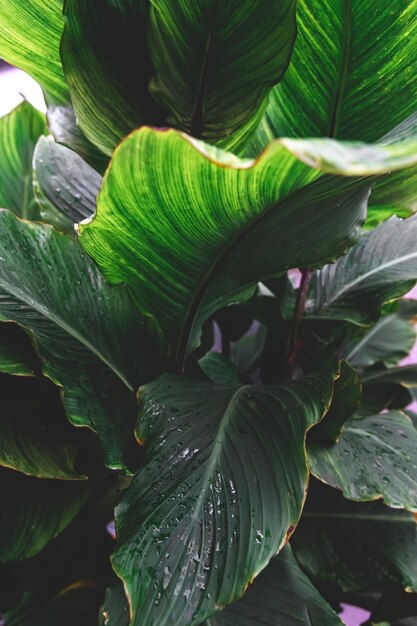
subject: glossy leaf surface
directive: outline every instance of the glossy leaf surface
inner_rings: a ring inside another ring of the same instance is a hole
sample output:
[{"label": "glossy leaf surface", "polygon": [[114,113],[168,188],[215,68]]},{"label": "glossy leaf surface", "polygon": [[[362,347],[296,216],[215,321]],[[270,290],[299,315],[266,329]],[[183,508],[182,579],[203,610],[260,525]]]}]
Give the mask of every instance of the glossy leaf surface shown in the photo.
[{"label": "glossy leaf surface", "polygon": [[332,446],[309,439],[308,456],[311,471],[318,478],[329,485],[342,490],[345,497],[354,500],[373,500],[382,498],[387,505],[397,508],[404,508],[413,511],[417,510],[417,433],[410,418],[401,412],[393,411],[384,414],[346,421],[337,443]]},{"label": "glossy leaf surface", "polygon": [[326,266],[317,273],[317,281],[315,311],[316,315],[333,319],[344,319],[359,324],[367,324],[375,318],[383,303],[406,294],[417,281],[417,217],[401,220],[394,217],[374,230],[362,236],[357,244],[343,257],[334,264]]},{"label": "glossy leaf surface", "polygon": [[254,128],[265,106],[271,86],[279,81],[288,65],[296,33],[295,0],[278,0],[272,4],[266,0],[232,0],[226,3],[218,3],[214,0],[204,0],[200,2],[153,0],[150,5],[149,42],[154,73],[150,86],[151,93],[169,111],[167,124],[211,143],[226,139],[253,121]]},{"label": "glossy leaf surface", "polygon": [[55,143],[51,137],[40,139],[35,150],[33,167],[34,187],[36,200],[43,220],[54,225],[63,231],[74,234],[74,224],[79,222],[93,214],[96,207],[96,200],[102,177],[77,154],[68,148]]},{"label": "glossy leaf surface", "polygon": [[415,557],[417,538],[417,525],[412,512],[391,509],[378,502],[363,503],[346,500],[334,490],[326,488],[310,497],[302,518],[292,541],[292,546],[296,557],[306,573],[316,579],[334,583],[344,591],[385,590],[402,590],[415,591],[417,587],[417,565]]},{"label": "glossy leaf surface", "polygon": [[17,321],[33,333],[47,375],[64,387],[65,406],[70,419],[74,424],[88,426],[99,434],[108,464],[117,467],[124,465],[126,452],[131,446],[132,430],[136,412],[135,390],[143,380],[149,380],[159,367],[159,337],[152,322],[144,322],[132,305],[125,290],[108,286],[95,265],[87,256],[77,242],[48,226],[22,222],[7,211],[1,211],[0,219],[0,319]]},{"label": "glossy leaf surface", "polygon": [[[336,142],[283,140],[275,143],[256,161],[242,160],[171,130],[161,132],[144,127],[126,139],[116,151],[100,191],[96,218],[80,227],[82,245],[99,264],[110,283],[128,283],[138,305],[156,317],[172,343],[177,361],[182,364],[187,351],[197,345],[201,325],[214,311],[239,298],[248,297],[258,281],[293,267],[316,266],[342,253],[356,240],[359,224],[363,220],[371,179],[360,180],[320,175],[324,170],[349,176],[381,172],[390,167],[401,167],[417,158],[412,142],[404,142],[393,149],[342,144]],[[313,229],[317,237],[309,237]]]},{"label": "glossy leaf surface", "polygon": [[47,99],[55,103],[66,103],[69,97],[60,59],[59,49],[64,23],[62,14],[63,0],[33,0],[25,3],[20,0],[0,0],[0,56],[11,64],[16,66],[33,76],[43,88],[46,93]]},{"label": "glossy leaf surface", "polygon": [[51,480],[27,477],[18,472],[2,469],[0,473],[0,492],[2,505],[0,509],[0,523],[2,530],[0,537],[0,561],[12,561],[29,558],[40,552],[48,543],[70,524],[83,505],[88,494],[88,485],[83,481],[71,481]]},{"label": "glossy leaf surface", "polygon": [[27,102],[24,102],[11,112],[0,119],[0,208],[6,208],[12,210],[17,216],[29,219],[36,219],[38,215],[32,188],[32,159],[35,146],[40,136],[46,133],[46,122],[44,116]]},{"label": "glossy leaf surface", "polygon": [[321,596],[301,570],[296,561],[288,544],[282,551],[279,556],[273,559],[242,599],[228,607],[209,621],[204,623],[204,626],[342,626],[342,622],[333,610]]},{"label": "glossy leaf surface", "polygon": [[65,418],[65,414],[60,400],[58,391],[50,381],[30,378],[14,377],[0,375],[0,465],[34,477],[70,480],[86,478],[75,471],[74,465],[77,449],[75,438],[71,436],[71,430]]},{"label": "glossy leaf surface", "polygon": [[142,389],[136,436],[145,442],[145,465],[124,495],[116,511],[116,527],[118,542],[113,558],[114,569],[124,582],[132,605],[132,626],[152,624],[197,625],[221,608],[240,597],[248,585],[283,546],[297,524],[304,501],[308,477],[305,454],[305,433],[325,412],[331,396],[332,376],[314,375],[286,385],[264,387],[229,385],[221,386],[167,375]]},{"label": "glossy leaf surface", "polygon": [[62,61],[72,100],[80,127],[89,140],[105,154],[110,155],[124,136],[143,124],[166,126],[166,117],[149,93],[148,84],[152,75],[151,61],[146,39],[146,28],[150,4],[145,0],[132,1],[128,0],[96,0],[92,2],[79,2],[75,0],[68,0],[65,4],[65,26],[61,49]]}]

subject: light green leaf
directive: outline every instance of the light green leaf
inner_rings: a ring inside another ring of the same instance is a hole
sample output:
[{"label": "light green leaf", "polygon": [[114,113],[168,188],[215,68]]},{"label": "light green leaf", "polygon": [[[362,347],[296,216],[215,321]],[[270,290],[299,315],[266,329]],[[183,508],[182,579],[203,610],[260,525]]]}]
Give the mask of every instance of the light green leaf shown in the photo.
[{"label": "light green leaf", "polygon": [[360,336],[355,341],[351,341],[343,350],[343,357],[355,367],[368,367],[378,363],[383,363],[385,366],[390,367],[398,364],[400,360],[408,356],[416,341],[417,337],[416,328],[407,320],[403,319],[398,315],[394,314],[384,316],[376,323],[372,329],[368,330]]},{"label": "light green leaf", "polygon": [[259,281],[294,267],[318,266],[343,253],[356,239],[360,223],[363,219],[372,178],[352,180],[336,176],[320,176],[326,170],[348,176],[382,173],[385,169],[414,163],[417,157],[414,141],[405,142],[390,148],[314,140],[310,141],[278,140],[256,161],[243,160],[174,131],[143,128],[128,137],[115,153],[98,198],[97,216],[80,227],[82,245],[100,266],[111,283],[128,283],[138,305],[157,318],[172,344],[173,353],[181,367],[187,352],[197,345],[202,323],[215,311],[232,302],[249,296]]},{"label": "light green leaf", "polygon": [[280,386],[260,386],[218,385],[167,375],[143,388],[140,397],[140,412],[137,427],[137,438],[145,442],[145,464],[124,495],[116,511],[117,546],[112,558],[114,570],[124,582],[132,608],[132,626],[148,626],[165,615],[172,626],[194,626],[242,595],[248,585],[284,545],[297,523],[303,506],[308,479],[305,454],[305,432],[323,416],[331,399],[332,377],[321,373]]},{"label": "light green leaf", "polygon": [[84,481],[67,481],[32,478],[11,470],[1,469],[0,474],[0,495],[1,499],[0,516],[0,526],[2,530],[0,537],[0,562],[25,559],[33,556],[38,553],[55,537],[70,524],[83,505],[88,495],[88,484]]},{"label": "light green leaf", "polygon": [[25,101],[10,113],[0,119],[0,208],[7,208],[13,211],[16,215],[29,219],[36,219],[38,212],[35,202],[32,187],[32,158],[35,146],[40,136],[46,133],[46,121],[42,114]]},{"label": "light green leaf", "polygon": [[33,376],[40,371],[40,364],[29,338],[17,324],[11,323],[0,323],[0,372],[7,374],[21,376]]},{"label": "light green leaf", "polygon": [[417,562],[415,558],[417,547],[417,525],[412,512],[391,509],[378,502],[363,503],[346,500],[334,489],[324,488],[316,492],[312,491],[301,521],[291,543],[296,557],[306,574],[318,580],[332,582],[345,592],[371,590],[398,590],[417,591]]},{"label": "light green leaf", "polygon": [[0,465],[34,477],[67,480],[78,480],[87,478],[78,473],[74,468],[77,449],[74,433],[66,420],[58,390],[49,380],[0,375]]},{"label": "light green leaf", "polygon": [[66,147],[55,143],[51,137],[42,137],[38,142],[35,150],[33,162],[33,176],[35,197],[43,220],[66,232],[75,234],[73,225],[92,215],[95,211],[97,194],[101,184],[101,176],[76,153]]},{"label": "light green leaf", "polygon": [[11,64],[16,66],[33,76],[45,91],[48,100],[55,103],[66,103],[69,98],[60,60],[59,49],[64,24],[62,13],[63,0],[32,0],[25,2],[18,0],[0,0],[0,56]]},{"label": "light green leaf", "polygon": [[318,478],[331,486],[342,490],[345,497],[354,500],[373,500],[382,498],[386,504],[395,508],[404,508],[413,511],[417,511],[417,433],[410,418],[398,411],[392,411],[384,414],[346,421],[337,444],[331,445],[310,438],[308,445],[308,457],[311,471]]},{"label": "light green leaf", "polygon": [[34,337],[47,376],[64,387],[64,400],[69,419],[76,425],[90,427],[99,434],[104,450],[107,464],[112,467],[125,466],[127,455],[133,441],[132,431],[137,408],[134,393],[140,384],[160,373],[161,338],[152,321],[141,317],[131,303],[125,289],[108,286],[94,263],[88,257],[76,241],[48,226],[20,221],[7,211],[0,211],[0,319],[16,321],[31,332]]},{"label": "light green leaf", "polygon": [[298,0],[298,35],[290,66],[282,82],[273,89],[263,125],[265,143],[276,137],[336,137],[340,139],[375,142],[415,112],[415,102],[417,98],[417,77],[414,71],[417,61],[415,41],[417,34],[417,5],[415,0],[394,0],[380,4],[377,11],[373,0]]},{"label": "light green leaf", "polygon": [[191,3],[186,1],[152,0],[150,7],[149,42],[154,73],[150,86],[151,93],[169,111],[167,124],[211,143],[226,139],[247,125],[255,127],[264,109],[272,85],[280,80],[288,65],[296,34],[295,0],[277,0],[272,4],[267,0],[233,0],[220,4],[212,0]]},{"label": "light green leaf", "polygon": [[417,281],[417,216],[403,221],[394,217],[374,230],[362,236],[357,244],[343,257],[334,264],[326,266],[316,274],[316,292],[314,310],[315,315],[322,318],[341,319],[361,325],[365,325],[373,321],[384,303],[406,294]]},{"label": "light green leaf", "polygon": [[[65,26],[61,49],[62,62],[80,128],[89,140],[105,154],[110,155],[124,136],[143,124],[166,126],[166,117],[149,93],[148,85],[152,75],[152,69],[146,34],[149,9],[147,0],[132,2],[128,0],[96,0],[92,2],[79,2],[75,0],[66,0],[65,5]],[[132,74],[132,63],[134,68],[134,78]]]},{"label": "light green leaf", "polygon": [[273,559],[243,598],[206,622],[203,626],[342,626],[342,622],[333,610],[321,596],[301,570],[296,561],[288,544],[282,551],[279,556]]}]

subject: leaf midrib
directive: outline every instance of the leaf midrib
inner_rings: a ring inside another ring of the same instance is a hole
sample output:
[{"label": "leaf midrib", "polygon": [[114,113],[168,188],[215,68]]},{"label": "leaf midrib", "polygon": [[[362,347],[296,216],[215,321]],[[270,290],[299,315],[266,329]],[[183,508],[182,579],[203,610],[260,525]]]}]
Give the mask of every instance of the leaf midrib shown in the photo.
[{"label": "leaf midrib", "polygon": [[[29,307],[37,311],[45,319],[52,322],[66,332],[70,336],[80,343],[98,358],[104,364],[115,373],[118,378],[127,386],[129,390],[134,391],[133,387],[127,380],[125,376],[97,349],[83,336],[65,322],[62,318],[48,310],[40,303],[30,298],[22,297],[22,293],[18,294],[10,283],[2,278],[0,278],[0,286],[6,294],[10,295],[18,301],[25,303]],[[30,329],[30,326],[20,323]]]},{"label": "leaf midrib", "polygon": [[331,112],[328,136],[333,139],[336,136],[340,120],[341,111],[345,94],[350,58],[352,31],[352,0],[343,0],[344,6],[343,32],[342,51],[339,76],[339,82],[335,94]]}]

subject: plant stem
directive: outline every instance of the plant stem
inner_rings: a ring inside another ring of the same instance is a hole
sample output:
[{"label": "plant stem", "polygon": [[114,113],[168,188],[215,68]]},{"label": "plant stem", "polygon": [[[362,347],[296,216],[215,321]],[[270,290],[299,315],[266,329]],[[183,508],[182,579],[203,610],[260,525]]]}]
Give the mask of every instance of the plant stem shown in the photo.
[{"label": "plant stem", "polygon": [[302,271],[301,283],[299,288],[292,327],[290,331],[288,339],[286,355],[285,378],[290,380],[293,376],[297,362],[298,355],[302,347],[303,343],[302,337],[299,336],[300,325],[304,317],[305,308],[312,277],[312,270],[307,269]]}]

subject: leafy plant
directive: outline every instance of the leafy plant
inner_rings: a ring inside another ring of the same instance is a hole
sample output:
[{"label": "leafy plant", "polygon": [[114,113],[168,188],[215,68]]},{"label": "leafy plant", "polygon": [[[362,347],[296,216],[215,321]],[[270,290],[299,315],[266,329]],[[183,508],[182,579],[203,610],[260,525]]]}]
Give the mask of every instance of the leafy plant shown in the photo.
[{"label": "leafy plant", "polygon": [[417,396],[417,366],[403,363],[416,341],[416,303],[403,298],[417,282],[417,124],[417,2],[396,0],[389,3],[295,0],[174,1],[170,0],[48,0],[0,0],[0,56],[36,77],[46,96],[47,118],[25,101],[0,121],[0,489],[0,611],[6,626],[79,624],[83,626],[338,626],[341,601],[349,601],[372,610],[371,624],[411,624],[417,620],[417,418],[409,406]]}]

